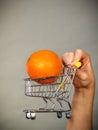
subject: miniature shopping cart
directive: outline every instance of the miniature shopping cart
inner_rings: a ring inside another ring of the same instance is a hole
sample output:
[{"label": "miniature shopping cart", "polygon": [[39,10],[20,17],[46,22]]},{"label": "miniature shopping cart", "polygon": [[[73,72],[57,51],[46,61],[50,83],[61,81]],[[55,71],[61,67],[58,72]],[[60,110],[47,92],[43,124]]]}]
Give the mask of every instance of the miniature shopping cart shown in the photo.
[{"label": "miniature shopping cart", "polygon": [[[46,77],[42,78],[33,79],[29,78],[24,79],[25,83],[25,95],[28,96],[33,97],[42,98],[45,103],[45,107],[43,107],[36,109],[27,109],[23,111],[26,113],[26,118],[29,119],[35,119],[36,117],[36,113],[48,113],[46,112],[54,113],[52,112],[57,113],[57,117],[60,118],[62,117],[62,114],[64,111],[66,118],[70,118],[71,116],[71,109],[70,96],[71,91],[73,84],[73,82],[76,70],[77,69],[76,66],[72,66],[68,65],[63,67],[63,73],[57,76]],[[42,84],[38,83],[38,81],[43,80],[45,80],[49,78],[58,78],[58,80],[53,83],[46,84]],[[67,107],[65,109],[63,105],[64,104],[66,104]],[[49,102],[51,102],[51,107],[49,106]],[[58,107],[57,105],[58,103]]]}]

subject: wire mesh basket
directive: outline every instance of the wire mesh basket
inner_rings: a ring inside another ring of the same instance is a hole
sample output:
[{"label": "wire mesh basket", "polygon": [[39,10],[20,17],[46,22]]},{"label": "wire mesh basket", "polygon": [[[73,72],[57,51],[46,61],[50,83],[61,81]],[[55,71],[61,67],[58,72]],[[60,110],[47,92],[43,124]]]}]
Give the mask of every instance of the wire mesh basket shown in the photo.
[{"label": "wire mesh basket", "polygon": [[[57,112],[57,116],[60,117],[62,112],[66,112],[67,118],[71,117],[70,116],[69,111],[70,113],[71,107],[69,99],[71,90],[71,89],[73,85],[73,81],[76,70],[76,67],[68,65],[63,67],[63,73],[57,76],[52,76],[41,78],[34,79],[28,78],[24,79],[25,83],[25,95],[27,96],[41,98],[45,101],[46,105],[44,108],[34,109],[32,109],[24,110],[25,114],[26,112],[26,117],[28,118],[27,114],[28,116],[29,114],[29,118],[33,118],[34,120],[35,116],[33,116],[32,117],[32,112],[33,114],[34,115],[35,112]],[[56,78],[58,79],[56,81],[52,83],[43,84],[37,83],[40,81],[48,79],[53,79]],[[62,107],[63,106],[61,101],[64,101],[68,106],[67,110]],[[48,100],[52,102],[52,106],[51,107],[47,109],[48,104]],[[58,108],[55,108],[57,102],[58,102],[60,106],[59,110]],[[57,100],[56,101],[55,103],[53,99]]]}]

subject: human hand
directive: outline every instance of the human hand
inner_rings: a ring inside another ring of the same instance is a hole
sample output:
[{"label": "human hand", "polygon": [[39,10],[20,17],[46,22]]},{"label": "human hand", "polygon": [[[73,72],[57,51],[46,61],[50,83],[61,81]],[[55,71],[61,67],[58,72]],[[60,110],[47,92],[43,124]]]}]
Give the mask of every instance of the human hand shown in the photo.
[{"label": "human hand", "polygon": [[72,66],[75,65],[76,62],[80,61],[82,64],[82,66],[78,69],[77,70],[75,75],[74,80],[73,82],[75,87],[75,91],[72,102],[71,118],[68,123],[67,128],[67,130],[92,130],[93,128],[93,123],[92,119],[93,109],[94,96],[95,88],[95,78],[92,65],[90,56],[87,53],[80,49],[75,50],[77,51],[65,53],[62,56],[62,60],[64,64],[71,64]]},{"label": "human hand", "polygon": [[77,68],[76,74],[74,80],[75,89],[76,88],[89,88],[91,86],[95,86],[95,79],[93,70],[90,56],[85,52],[83,50],[79,49],[75,50],[77,51],[65,53],[62,55],[62,60],[64,64],[69,64],[73,65],[77,62],[79,61],[83,64],[82,65],[78,70]]}]

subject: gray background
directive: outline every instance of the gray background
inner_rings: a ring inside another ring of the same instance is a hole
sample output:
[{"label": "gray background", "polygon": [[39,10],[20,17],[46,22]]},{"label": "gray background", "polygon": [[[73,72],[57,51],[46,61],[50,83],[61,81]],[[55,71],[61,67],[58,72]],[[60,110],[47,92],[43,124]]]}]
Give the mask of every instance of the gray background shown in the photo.
[{"label": "gray background", "polygon": [[[8,1],[2,0],[4,1],[0,1],[0,130],[60,130],[65,130],[67,121],[64,116],[61,120],[57,119],[55,114],[37,114],[37,120],[33,121],[25,119],[25,115],[22,111],[26,108],[37,107],[42,104],[41,100],[39,99],[27,97],[24,94],[24,83],[23,79],[28,77],[25,70],[25,64],[27,59],[31,53],[39,49],[50,49],[56,52],[60,56],[65,52],[69,51],[73,51],[78,48],[84,49],[86,51],[91,55],[97,83],[98,83],[98,58],[97,53],[98,55],[97,31],[97,2],[94,0],[26,0]],[[94,130],[98,130],[98,99],[97,101],[98,95],[98,89],[96,86],[96,92],[94,106]]]}]

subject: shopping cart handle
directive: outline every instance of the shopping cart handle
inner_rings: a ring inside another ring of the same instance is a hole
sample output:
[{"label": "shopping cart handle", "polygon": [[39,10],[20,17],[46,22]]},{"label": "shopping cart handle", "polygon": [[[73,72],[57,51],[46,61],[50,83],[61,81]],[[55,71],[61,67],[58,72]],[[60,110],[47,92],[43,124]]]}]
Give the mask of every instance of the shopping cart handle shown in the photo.
[{"label": "shopping cart handle", "polygon": [[80,68],[82,65],[82,63],[81,62],[77,62],[74,64],[76,68]]}]

